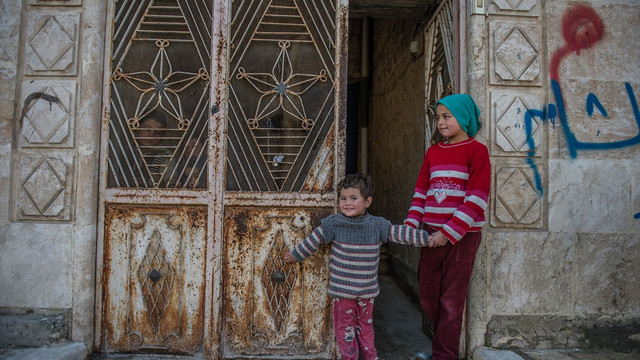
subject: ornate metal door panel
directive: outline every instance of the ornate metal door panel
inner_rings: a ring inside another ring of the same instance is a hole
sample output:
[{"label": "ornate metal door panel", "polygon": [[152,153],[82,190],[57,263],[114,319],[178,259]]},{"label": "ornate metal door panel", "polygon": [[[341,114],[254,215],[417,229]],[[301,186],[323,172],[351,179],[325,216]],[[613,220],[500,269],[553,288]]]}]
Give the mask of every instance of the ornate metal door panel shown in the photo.
[{"label": "ornate metal door panel", "polygon": [[263,1],[232,1],[229,13],[227,44],[225,117],[226,121],[225,160],[218,168],[225,170],[223,214],[222,283],[222,357],[227,358],[277,357],[282,358],[333,358],[335,349],[330,316],[331,307],[327,293],[327,252],[322,251],[303,264],[286,265],[281,261],[284,252],[306,236],[335,206],[334,185],[344,171],[344,112],[346,104],[346,24],[348,7],[346,1],[326,0],[267,0]]},{"label": "ornate metal door panel", "polygon": [[102,136],[97,300],[96,305],[96,348],[106,352],[153,352],[190,354],[203,352],[209,321],[206,303],[212,298],[207,296],[207,256],[210,245],[210,204],[213,193],[209,185],[213,177],[209,168],[210,79],[213,5],[212,0],[109,0],[110,38],[106,46],[104,112]]},{"label": "ornate metal door panel", "polygon": [[105,238],[109,240],[109,246],[104,249],[104,260],[107,265],[104,270],[103,317],[103,351],[193,353],[201,349],[204,325],[204,265],[206,256],[206,207],[163,208],[108,206],[106,210]]},{"label": "ornate metal door panel", "polygon": [[239,355],[275,355],[298,358],[302,355],[311,355],[331,357],[333,345],[332,331],[327,291],[328,271],[328,248],[321,249],[317,255],[302,264],[284,264],[282,258],[285,252],[292,247],[310,231],[311,223],[319,223],[320,217],[330,214],[332,208],[322,210],[316,209],[291,208],[268,211],[257,208],[234,207],[226,209],[226,222],[225,238],[243,240],[234,243],[225,251],[224,272],[228,278],[224,295],[224,357],[235,357]]}]

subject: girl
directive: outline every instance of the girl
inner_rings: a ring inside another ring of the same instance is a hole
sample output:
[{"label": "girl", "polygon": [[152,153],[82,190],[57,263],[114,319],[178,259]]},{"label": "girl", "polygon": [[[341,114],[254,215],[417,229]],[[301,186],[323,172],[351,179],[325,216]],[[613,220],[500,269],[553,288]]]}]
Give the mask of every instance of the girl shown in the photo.
[{"label": "girl", "polygon": [[487,147],[473,138],[480,126],[479,118],[480,112],[470,95],[456,94],[445,97],[436,103],[436,117],[438,129],[445,140],[428,148],[416,183],[414,196],[405,224],[417,228],[422,224],[429,234],[429,247],[422,248],[418,269],[419,286],[421,307],[433,325],[432,356],[434,360],[457,360],[464,307],[475,257],[481,240],[481,229],[485,221],[485,213],[490,185],[490,162]]}]

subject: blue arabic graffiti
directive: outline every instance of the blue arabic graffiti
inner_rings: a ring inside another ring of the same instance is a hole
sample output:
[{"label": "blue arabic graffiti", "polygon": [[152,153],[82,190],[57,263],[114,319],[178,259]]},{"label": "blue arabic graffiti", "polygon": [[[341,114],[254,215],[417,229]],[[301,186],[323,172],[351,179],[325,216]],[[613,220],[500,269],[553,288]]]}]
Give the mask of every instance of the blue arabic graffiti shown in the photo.
[{"label": "blue arabic graffiti", "polygon": [[[611,142],[583,142],[578,140],[572,131],[567,117],[561,88],[557,80],[552,79],[551,84],[557,106],[549,103],[548,108],[528,110],[525,114],[525,128],[527,139],[527,143],[529,148],[527,162],[533,170],[537,190],[542,196],[543,190],[540,175],[537,167],[533,160],[533,155],[535,155],[535,142],[532,136],[532,124],[535,118],[539,118],[544,122],[548,120],[555,124],[555,119],[557,115],[564,132],[570,156],[575,159],[579,150],[593,150],[614,149],[632,146],[640,143],[640,113],[633,89],[630,84],[626,81],[625,86],[633,112],[638,129],[638,134],[631,138],[623,140]],[[586,106],[586,110],[589,116],[593,115],[594,105],[602,115],[607,117],[607,111],[601,104],[596,95],[590,93],[587,98]]]}]

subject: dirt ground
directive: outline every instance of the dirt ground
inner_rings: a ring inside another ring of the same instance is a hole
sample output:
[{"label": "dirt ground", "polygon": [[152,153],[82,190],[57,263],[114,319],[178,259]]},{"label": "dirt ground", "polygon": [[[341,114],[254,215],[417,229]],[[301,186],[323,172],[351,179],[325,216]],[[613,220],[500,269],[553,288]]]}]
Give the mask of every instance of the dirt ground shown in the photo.
[{"label": "dirt ground", "polygon": [[421,358],[415,355],[419,353],[427,354],[431,353],[431,340],[422,332],[421,325],[422,315],[417,305],[411,302],[389,275],[380,275],[379,280],[381,288],[381,292],[375,303],[374,310],[374,325],[376,340],[376,349],[381,360],[402,360],[409,359],[414,360]]}]

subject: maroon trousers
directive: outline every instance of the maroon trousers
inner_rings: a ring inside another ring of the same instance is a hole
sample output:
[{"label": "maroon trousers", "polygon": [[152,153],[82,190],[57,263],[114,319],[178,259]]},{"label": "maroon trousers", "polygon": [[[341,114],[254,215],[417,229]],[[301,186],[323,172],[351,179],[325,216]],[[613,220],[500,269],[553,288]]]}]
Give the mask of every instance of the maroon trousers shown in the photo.
[{"label": "maroon trousers", "polygon": [[[449,242],[444,246],[432,248],[426,247],[422,248],[418,268],[418,273],[421,307],[433,324],[434,335],[432,343],[433,360],[458,360],[458,355],[463,313],[474,262],[481,239],[481,232],[468,232],[455,246]],[[426,228],[431,233],[433,229]]]},{"label": "maroon trousers", "polygon": [[342,299],[335,298],[333,301],[334,325],[335,334],[338,347],[342,355],[342,360],[358,360],[360,355],[366,360],[374,360],[378,359],[374,341],[373,314],[374,298],[358,299]]}]

